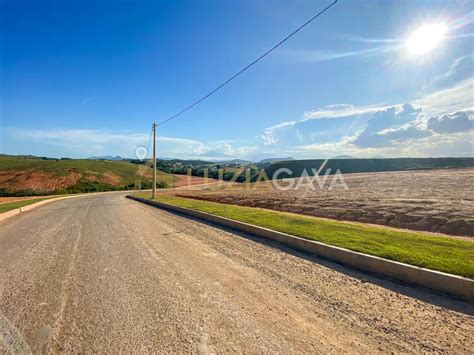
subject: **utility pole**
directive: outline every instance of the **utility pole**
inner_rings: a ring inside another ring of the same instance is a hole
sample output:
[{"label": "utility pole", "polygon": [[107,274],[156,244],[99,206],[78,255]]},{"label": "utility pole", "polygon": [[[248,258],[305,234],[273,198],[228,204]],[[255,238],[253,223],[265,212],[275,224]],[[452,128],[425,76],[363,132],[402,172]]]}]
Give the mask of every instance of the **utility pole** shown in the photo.
[{"label": "utility pole", "polygon": [[152,194],[152,198],[155,199],[156,199],[156,125],[157,127],[156,123],[154,123],[152,124],[153,132],[153,179]]}]

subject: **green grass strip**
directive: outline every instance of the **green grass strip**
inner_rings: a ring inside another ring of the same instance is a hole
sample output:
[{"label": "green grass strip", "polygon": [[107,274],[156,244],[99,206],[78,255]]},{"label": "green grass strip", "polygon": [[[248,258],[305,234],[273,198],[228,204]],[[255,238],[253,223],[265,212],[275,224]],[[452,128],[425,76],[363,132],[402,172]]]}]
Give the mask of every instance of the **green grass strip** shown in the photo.
[{"label": "green grass strip", "polygon": [[[402,231],[387,228],[361,224],[355,224],[257,208],[245,207],[164,195],[158,195],[157,200],[161,202],[197,210],[255,225],[335,246],[400,262],[470,278],[474,278],[474,242],[453,238],[435,236],[427,233]],[[150,193],[142,193],[140,197],[148,198]]]},{"label": "green grass strip", "polygon": [[24,200],[9,202],[0,204],[0,213],[2,213],[15,209],[19,208],[44,200],[51,198],[52,197],[46,197],[42,198],[39,198]]}]

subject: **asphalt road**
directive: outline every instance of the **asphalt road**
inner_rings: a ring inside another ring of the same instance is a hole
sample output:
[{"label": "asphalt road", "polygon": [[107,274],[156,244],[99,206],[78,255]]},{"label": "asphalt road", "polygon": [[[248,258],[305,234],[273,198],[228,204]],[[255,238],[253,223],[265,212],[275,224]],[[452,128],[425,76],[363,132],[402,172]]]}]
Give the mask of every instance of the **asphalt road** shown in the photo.
[{"label": "asphalt road", "polygon": [[0,352],[98,352],[187,351],[198,352],[253,351],[289,352],[293,351],[366,353],[381,352],[435,352],[472,353],[474,329],[473,305],[418,289],[365,275],[325,261],[289,250],[275,243],[230,232],[126,199],[123,193],[111,193],[57,201],[0,222]]}]

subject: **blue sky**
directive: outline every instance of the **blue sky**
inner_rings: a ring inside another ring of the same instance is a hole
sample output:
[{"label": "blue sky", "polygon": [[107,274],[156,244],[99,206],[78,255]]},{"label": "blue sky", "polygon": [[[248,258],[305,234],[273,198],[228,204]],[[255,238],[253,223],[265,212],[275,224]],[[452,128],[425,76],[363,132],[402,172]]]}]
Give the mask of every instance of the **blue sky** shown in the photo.
[{"label": "blue sky", "polygon": [[[473,62],[474,5],[469,1],[357,1],[341,0],[321,17],[226,87],[178,119],[158,128],[158,155],[164,157],[214,159],[259,159],[269,157],[322,158],[344,154],[360,157],[385,156],[473,156],[474,89]],[[96,155],[118,155],[132,158],[137,145],[147,145],[151,123],[166,119],[221,83],[332,1],[19,1],[5,0],[0,3],[0,27],[1,153],[28,154],[62,157],[86,157]],[[428,24],[442,25],[445,31],[437,46],[424,54],[409,53],[406,40],[421,27]]]}]

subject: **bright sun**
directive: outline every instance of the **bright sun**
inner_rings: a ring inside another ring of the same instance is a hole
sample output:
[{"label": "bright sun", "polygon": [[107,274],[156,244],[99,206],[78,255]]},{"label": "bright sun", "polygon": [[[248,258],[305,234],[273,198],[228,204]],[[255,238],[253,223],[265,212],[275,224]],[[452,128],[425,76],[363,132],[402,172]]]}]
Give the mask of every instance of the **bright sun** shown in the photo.
[{"label": "bright sun", "polygon": [[438,46],[442,41],[447,31],[445,25],[441,24],[430,24],[424,25],[420,27],[407,38],[405,45],[407,52],[411,55],[421,55],[425,54],[429,52]]}]

